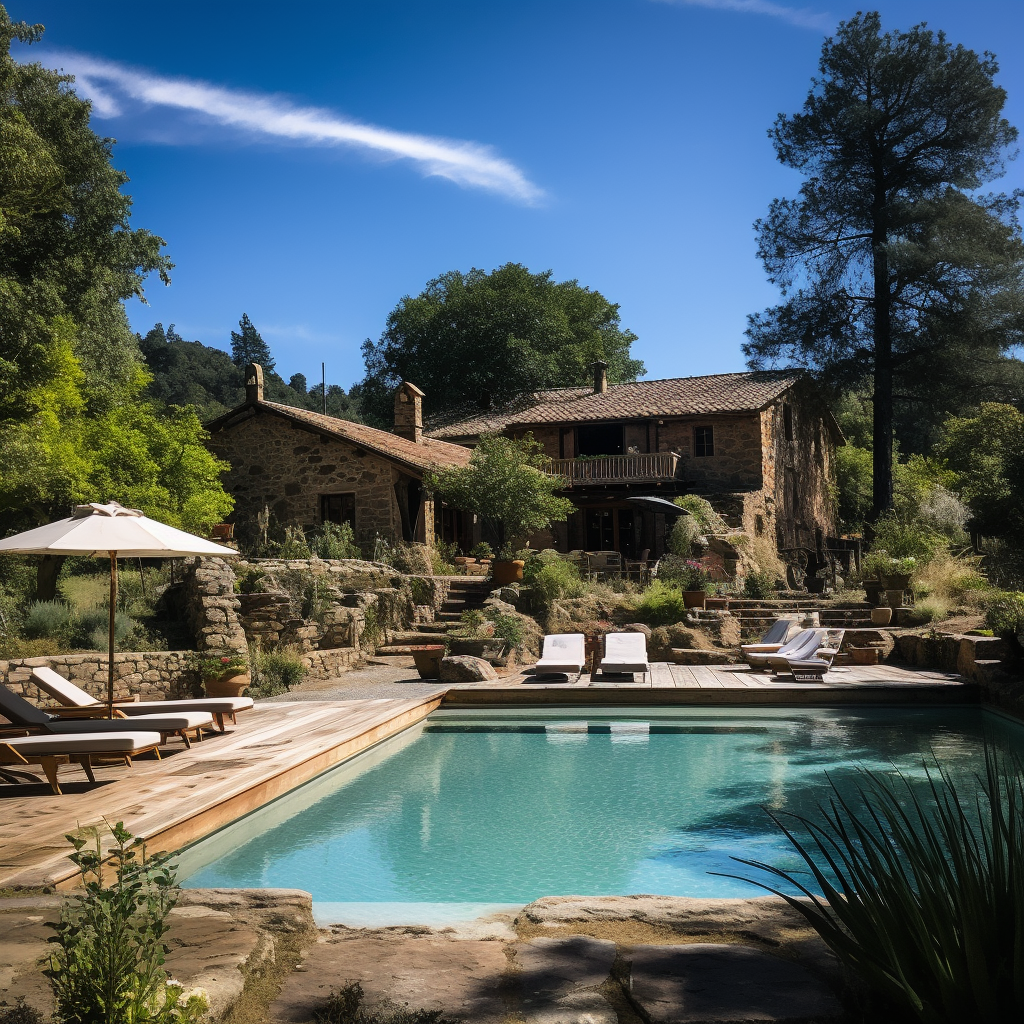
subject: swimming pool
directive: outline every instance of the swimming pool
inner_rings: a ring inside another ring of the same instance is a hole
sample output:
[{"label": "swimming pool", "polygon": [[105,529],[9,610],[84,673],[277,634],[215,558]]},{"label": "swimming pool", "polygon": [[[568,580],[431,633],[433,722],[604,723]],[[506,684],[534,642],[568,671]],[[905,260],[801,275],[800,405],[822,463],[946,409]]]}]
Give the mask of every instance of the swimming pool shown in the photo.
[{"label": "swimming pool", "polygon": [[922,760],[932,754],[956,776],[983,767],[983,734],[1004,748],[1024,752],[1024,728],[978,708],[825,708],[527,710],[500,712],[442,711],[182,852],[179,872],[189,887],[292,887],[311,891],[321,920],[414,920],[416,907],[434,913],[528,902],[542,895],[604,895],[642,893],[716,897],[757,895],[753,885],[708,872],[750,872],[731,858],[744,856],[795,869],[799,862],[761,808],[808,813],[827,795],[826,770],[840,783],[861,766],[903,772],[923,780]]}]

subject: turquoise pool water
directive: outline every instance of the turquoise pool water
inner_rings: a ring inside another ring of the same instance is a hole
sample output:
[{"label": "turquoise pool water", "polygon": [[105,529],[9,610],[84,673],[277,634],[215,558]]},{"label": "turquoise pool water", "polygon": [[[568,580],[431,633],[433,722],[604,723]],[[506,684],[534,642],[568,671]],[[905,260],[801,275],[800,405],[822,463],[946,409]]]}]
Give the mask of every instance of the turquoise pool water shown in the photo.
[{"label": "turquoise pool water", "polygon": [[742,856],[796,869],[798,861],[761,808],[808,813],[827,796],[826,770],[840,783],[860,766],[924,776],[922,760],[932,755],[958,776],[983,767],[982,738],[987,733],[999,746],[1024,752],[1024,729],[978,709],[697,709],[661,713],[645,711],[472,713],[442,712],[202,842],[181,855],[181,872],[190,887],[295,887],[311,891],[318,905],[522,904],[543,895],[648,893],[699,896],[747,896],[760,891],[748,883],[708,873],[747,871],[731,859]]}]

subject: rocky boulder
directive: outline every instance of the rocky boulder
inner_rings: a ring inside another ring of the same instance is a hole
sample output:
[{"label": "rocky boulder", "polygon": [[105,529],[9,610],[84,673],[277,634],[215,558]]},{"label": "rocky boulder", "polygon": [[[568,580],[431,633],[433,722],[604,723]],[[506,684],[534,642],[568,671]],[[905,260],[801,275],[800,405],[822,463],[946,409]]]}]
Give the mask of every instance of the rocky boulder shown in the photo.
[{"label": "rocky boulder", "polygon": [[492,666],[484,659],[470,656],[458,655],[443,658],[440,664],[440,682],[450,684],[485,681],[497,679],[497,674]]}]

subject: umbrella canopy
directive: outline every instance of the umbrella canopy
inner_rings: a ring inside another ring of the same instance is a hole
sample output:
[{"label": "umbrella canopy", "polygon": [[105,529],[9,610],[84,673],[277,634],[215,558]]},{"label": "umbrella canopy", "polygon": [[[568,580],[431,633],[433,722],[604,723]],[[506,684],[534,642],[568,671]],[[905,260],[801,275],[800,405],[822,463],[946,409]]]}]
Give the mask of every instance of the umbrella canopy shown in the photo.
[{"label": "umbrella canopy", "polygon": [[689,511],[681,507],[666,499],[656,496],[636,496],[634,497],[626,497],[626,501],[642,505],[652,511],[679,516],[692,514]]},{"label": "umbrella canopy", "polygon": [[238,552],[231,548],[208,541],[151,519],[138,510],[126,508],[116,503],[78,505],[71,517],[0,540],[0,553],[14,554],[110,556],[110,589],[108,635],[108,713],[112,718],[114,694],[114,626],[117,590],[117,557],[174,557],[193,556],[237,557]]}]

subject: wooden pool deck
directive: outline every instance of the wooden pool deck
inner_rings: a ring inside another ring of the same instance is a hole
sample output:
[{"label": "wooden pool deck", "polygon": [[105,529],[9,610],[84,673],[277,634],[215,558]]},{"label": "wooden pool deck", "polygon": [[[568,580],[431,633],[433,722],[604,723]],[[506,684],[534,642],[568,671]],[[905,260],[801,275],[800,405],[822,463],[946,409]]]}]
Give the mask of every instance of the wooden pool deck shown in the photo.
[{"label": "wooden pool deck", "polygon": [[136,760],[130,770],[121,765],[95,769],[100,785],[90,786],[78,767],[65,767],[58,773],[64,796],[53,795],[43,786],[0,785],[0,888],[15,886],[73,885],[78,878],[67,856],[71,848],[64,836],[81,828],[120,821],[153,851],[176,850],[267,803],[349,757],[421,720],[439,705],[439,696],[424,699],[265,703],[240,716],[238,726],[224,734],[212,734],[186,751],[177,741],[168,745],[161,761],[148,756]]},{"label": "wooden pool deck", "polygon": [[99,785],[90,785],[77,767],[64,767],[59,774],[64,796],[52,795],[44,785],[0,785],[0,887],[73,886],[77,880],[65,835],[83,828],[121,821],[154,852],[181,848],[282,795],[333,766],[416,723],[438,707],[713,705],[731,704],[780,705],[976,703],[978,691],[955,676],[882,665],[830,673],[822,684],[799,684],[737,666],[689,666],[656,664],[648,674],[618,681],[591,680],[586,674],[578,682],[537,682],[527,674],[510,675],[493,682],[464,685],[416,699],[375,699],[262,703],[241,717],[237,726],[225,734],[214,734],[187,750],[175,741],[161,760],[143,757],[130,770],[121,765],[96,769]]},{"label": "wooden pool deck", "polygon": [[752,670],[746,665],[694,666],[654,663],[650,672],[627,677],[604,679],[583,674],[578,681],[551,681],[521,673],[485,683],[465,684],[449,688],[444,697],[444,707],[458,707],[537,704],[579,706],[603,704],[630,705],[676,704],[706,705],[723,704],[810,704],[817,705],[851,703],[972,703],[978,700],[976,688],[950,673],[907,669],[890,665],[842,667],[829,672],[820,683],[799,683],[790,678]]}]

